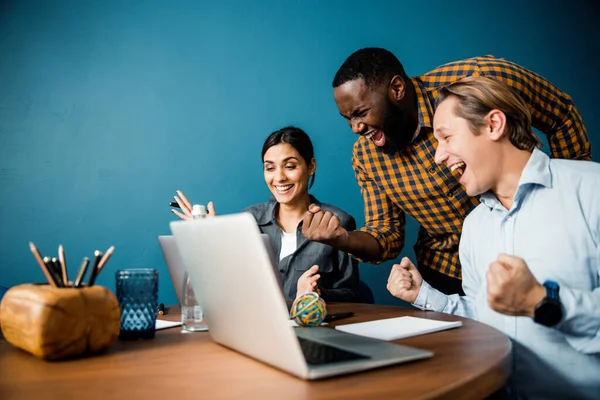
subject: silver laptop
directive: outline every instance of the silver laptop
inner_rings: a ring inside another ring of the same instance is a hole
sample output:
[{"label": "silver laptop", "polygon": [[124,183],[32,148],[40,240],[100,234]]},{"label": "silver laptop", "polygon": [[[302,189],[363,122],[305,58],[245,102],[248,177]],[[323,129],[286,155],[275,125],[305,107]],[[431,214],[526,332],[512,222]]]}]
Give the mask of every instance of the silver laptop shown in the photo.
[{"label": "silver laptop", "polygon": [[174,287],[179,304],[182,304],[182,298],[183,280],[186,269],[180,256],[176,241],[174,237],[170,235],[163,235],[158,237],[161,248],[173,286]]},{"label": "silver laptop", "polygon": [[392,343],[350,334],[326,327],[306,328],[293,328],[290,324],[286,303],[272,266],[272,259],[263,245],[258,227],[253,216],[247,212],[193,221],[174,221],[170,225],[184,263],[188,268],[191,279],[203,308],[210,334],[215,342],[294,375],[304,379],[318,379],[431,357],[433,353]]},{"label": "silver laptop", "polygon": [[[182,303],[183,280],[186,269],[180,255],[175,238],[170,235],[161,235],[158,238],[167,267],[179,304]],[[265,234],[260,234],[264,245],[273,263],[273,267],[276,272],[277,267],[277,263],[275,263],[275,257],[270,243],[269,236]]]}]

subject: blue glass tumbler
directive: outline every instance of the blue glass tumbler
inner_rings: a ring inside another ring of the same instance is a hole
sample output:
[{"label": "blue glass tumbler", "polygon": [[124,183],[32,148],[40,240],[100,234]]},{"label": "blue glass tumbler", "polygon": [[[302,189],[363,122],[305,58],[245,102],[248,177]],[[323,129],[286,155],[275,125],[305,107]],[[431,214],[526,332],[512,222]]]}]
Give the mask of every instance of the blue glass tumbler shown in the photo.
[{"label": "blue glass tumbler", "polygon": [[158,271],[154,269],[125,269],[116,272],[116,294],[121,310],[121,324],[119,338],[122,340],[129,340],[150,339],[155,337],[155,326],[158,304]]}]

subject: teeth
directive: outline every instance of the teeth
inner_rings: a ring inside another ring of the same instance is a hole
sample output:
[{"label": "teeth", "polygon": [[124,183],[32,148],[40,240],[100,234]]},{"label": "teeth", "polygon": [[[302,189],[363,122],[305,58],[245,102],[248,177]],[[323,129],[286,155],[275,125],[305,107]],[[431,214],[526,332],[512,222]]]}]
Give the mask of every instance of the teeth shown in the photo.
[{"label": "teeth", "polygon": [[449,167],[452,172],[460,168],[463,169],[467,165],[463,162],[460,162],[456,163]]},{"label": "teeth", "polygon": [[368,139],[369,139],[375,134],[376,130],[372,130],[374,131],[371,131],[364,136]]},{"label": "teeth", "polygon": [[281,191],[285,191],[289,189],[294,185],[292,184],[288,185],[282,186],[274,186],[278,189],[277,190]]}]

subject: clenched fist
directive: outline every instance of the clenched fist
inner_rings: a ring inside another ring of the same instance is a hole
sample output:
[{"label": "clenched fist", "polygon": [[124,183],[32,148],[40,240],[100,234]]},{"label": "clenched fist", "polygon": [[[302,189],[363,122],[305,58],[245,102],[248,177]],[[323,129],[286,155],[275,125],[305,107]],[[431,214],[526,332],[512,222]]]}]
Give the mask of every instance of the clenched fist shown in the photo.
[{"label": "clenched fist", "polygon": [[531,272],[523,259],[509,255],[504,254],[500,254],[496,260],[490,264],[487,274],[487,298],[490,308],[502,314],[516,316],[526,316],[533,317],[536,305],[545,297],[545,289],[535,278]]},{"label": "clenched fist", "polygon": [[318,205],[311,204],[303,219],[302,235],[308,240],[320,242],[327,244],[337,240],[348,236],[347,230],[340,226],[340,222],[339,218],[329,211],[325,212],[322,211]]},{"label": "clenched fist", "polygon": [[423,282],[423,278],[422,277],[417,269],[408,257],[404,257],[399,264],[394,264],[388,279],[387,288],[388,290],[393,296],[410,303],[414,303],[416,300]]}]

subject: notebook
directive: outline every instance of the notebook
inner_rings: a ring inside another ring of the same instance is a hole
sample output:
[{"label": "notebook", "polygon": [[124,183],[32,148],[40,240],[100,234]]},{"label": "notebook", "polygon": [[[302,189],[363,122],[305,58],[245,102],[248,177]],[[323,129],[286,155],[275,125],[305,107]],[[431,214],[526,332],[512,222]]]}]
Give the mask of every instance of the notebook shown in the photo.
[{"label": "notebook", "polygon": [[456,328],[462,326],[462,321],[444,321],[429,319],[407,316],[400,317],[336,326],[337,330],[357,335],[389,341],[420,335],[426,334],[448,329]]},{"label": "notebook", "polygon": [[215,342],[254,359],[304,379],[316,379],[414,361],[434,356],[432,352],[349,334],[326,327],[304,328],[291,328],[286,302],[273,267],[273,261],[262,239],[255,219],[251,214],[243,213],[191,221],[172,221],[170,226],[177,243],[181,257],[188,270],[194,288],[198,288],[199,301],[202,305],[210,335]]}]

